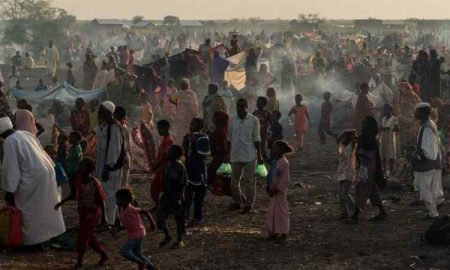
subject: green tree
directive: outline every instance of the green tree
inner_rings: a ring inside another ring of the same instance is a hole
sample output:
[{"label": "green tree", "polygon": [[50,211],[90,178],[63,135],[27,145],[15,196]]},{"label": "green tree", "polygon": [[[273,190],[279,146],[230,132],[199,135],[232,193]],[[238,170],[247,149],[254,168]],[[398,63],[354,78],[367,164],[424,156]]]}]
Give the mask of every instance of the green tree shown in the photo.
[{"label": "green tree", "polygon": [[169,15],[169,16],[164,17],[163,22],[166,25],[179,25],[180,23],[180,19],[178,17]]},{"label": "green tree", "polygon": [[137,15],[139,16],[134,16],[132,19],[132,24],[135,24],[144,20],[144,17],[142,16]]},{"label": "green tree", "polygon": [[49,1],[45,0],[0,0],[0,14],[6,21],[6,26],[3,37],[2,43],[6,44],[10,44],[14,43],[22,45],[29,44],[36,51],[40,51],[48,42],[48,40],[53,40],[57,44],[65,40],[66,32],[75,24],[76,20],[74,16],[68,14],[65,10],[52,7]]}]

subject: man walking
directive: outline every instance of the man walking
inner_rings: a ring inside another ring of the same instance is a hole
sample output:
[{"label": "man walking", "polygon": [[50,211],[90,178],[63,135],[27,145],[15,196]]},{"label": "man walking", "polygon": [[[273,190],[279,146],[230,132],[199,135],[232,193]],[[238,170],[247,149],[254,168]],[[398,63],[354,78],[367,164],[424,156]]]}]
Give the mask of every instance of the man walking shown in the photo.
[{"label": "man walking", "polygon": [[[257,118],[247,112],[248,108],[247,100],[243,99],[239,99],[236,104],[237,114],[229,119],[229,124],[228,141],[231,151],[231,161],[232,169],[231,188],[233,203],[230,205],[229,210],[239,210],[243,204],[243,212],[248,213],[252,210],[255,198],[255,185],[256,187],[255,175],[256,161],[262,162],[261,151],[260,125]],[[244,191],[241,190],[243,186]]]}]

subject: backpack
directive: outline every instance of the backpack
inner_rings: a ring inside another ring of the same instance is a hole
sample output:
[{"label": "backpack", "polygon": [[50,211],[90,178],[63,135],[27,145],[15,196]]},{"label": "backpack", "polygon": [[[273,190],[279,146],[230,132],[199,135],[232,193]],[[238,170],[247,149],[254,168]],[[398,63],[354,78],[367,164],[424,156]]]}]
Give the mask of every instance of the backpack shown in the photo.
[{"label": "backpack", "polygon": [[427,244],[438,245],[445,245],[450,244],[450,216],[448,215],[444,215],[433,222],[430,226],[425,233],[424,238],[424,239]]}]

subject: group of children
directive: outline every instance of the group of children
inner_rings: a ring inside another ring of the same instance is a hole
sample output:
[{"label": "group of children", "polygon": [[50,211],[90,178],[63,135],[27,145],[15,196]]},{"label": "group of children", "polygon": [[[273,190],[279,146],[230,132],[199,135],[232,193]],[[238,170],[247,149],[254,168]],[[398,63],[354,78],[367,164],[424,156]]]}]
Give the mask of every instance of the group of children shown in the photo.
[{"label": "group of children", "polygon": [[[116,192],[117,207],[121,210],[116,225],[112,230],[113,236],[122,228],[128,231],[129,238],[120,251],[123,256],[137,264],[140,269],[155,269],[153,263],[146,257],[142,255],[142,240],[146,232],[141,216],[147,216],[153,231],[156,227],[164,233],[164,239],[158,246],[164,247],[173,241],[166,221],[170,216],[174,216],[176,223],[177,239],[172,243],[171,248],[184,247],[183,236],[186,230],[186,224],[193,226],[200,224],[203,218],[203,208],[207,187],[207,158],[210,153],[210,144],[203,119],[196,117],[191,120],[189,133],[184,136],[182,145],[175,145],[170,130],[170,122],[166,120],[157,121],[156,127],[161,139],[155,163],[151,169],[156,172],[150,190],[151,197],[155,204],[154,208],[148,211],[137,208],[132,190],[124,187]],[[54,207],[58,208],[69,200],[78,200],[79,226],[77,267],[82,268],[84,254],[89,244],[101,257],[99,264],[103,264],[109,258],[95,235],[95,228],[101,220],[105,225],[104,206],[105,194],[99,180],[94,177],[95,169],[95,161],[88,157],[83,158],[82,135],[75,130],[67,137],[60,134],[58,147],[46,146],[46,150],[55,161],[58,185],[69,179],[71,190],[70,195]],[[289,231],[289,212],[287,198],[287,192],[289,181],[289,163],[286,156],[294,150],[283,138],[283,128],[280,122],[281,114],[274,88],[268,88],[266,97],[258,97],[254,114],[259,120],[264,159],[271,164],[267,180],[267,192],[270,197],[269,208],[266,218],[266,228],[269,233],[269,240],[285,240]],[[340,161],[338,179],[340,183],[341,204],[347,216],[356,211],[349,192],[355,173],[356,160],[355,155],[356,135],[345,131],[338,141]],[[387,144],[381,151],[383,160],[395,159],[395,132],[398,132],[398,123],[392,113],[392,108],[387,105],[381,129],[381,140]],[[288,116],[295,115],[294,125],[299,149],[303,148],[303,137],[308,128],[310,121],[307,107],[302,104],[303,98],[299,93],[295,98],[296,105],[291,108]],[[325,93],[319,132],[327,133],[335,137],[330,128],[332,106],[329,93]],[[150,212],[156,213],[156,221],[151,217]],[[191,218],[192,204],[194,213]]]}]

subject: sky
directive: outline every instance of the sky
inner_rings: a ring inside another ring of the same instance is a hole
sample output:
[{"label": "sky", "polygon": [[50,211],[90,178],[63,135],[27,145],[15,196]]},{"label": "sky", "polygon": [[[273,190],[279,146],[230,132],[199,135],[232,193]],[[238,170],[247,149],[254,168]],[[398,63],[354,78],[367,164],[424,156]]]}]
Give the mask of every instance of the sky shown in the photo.
[{"label": "sky", "polygon": [[450,18],[450,0],[430,0],[426,1],[420,0],[128,0],[124,1],[116,0],[52,0],[53,5],[65,9],[82,20],[89,20],[94,18],[111,19],[130,19],[136,15],[141,15],[147,19],[160,20],[166,15],[174,15],[184,19],[197,19],[202,20],[259,17],[263,19],[295,19],[299,13],[317,13],[322,17],[336,19],[353,19],[373,17],[383,19],[399,19],[416,18],[439,19]]}]

